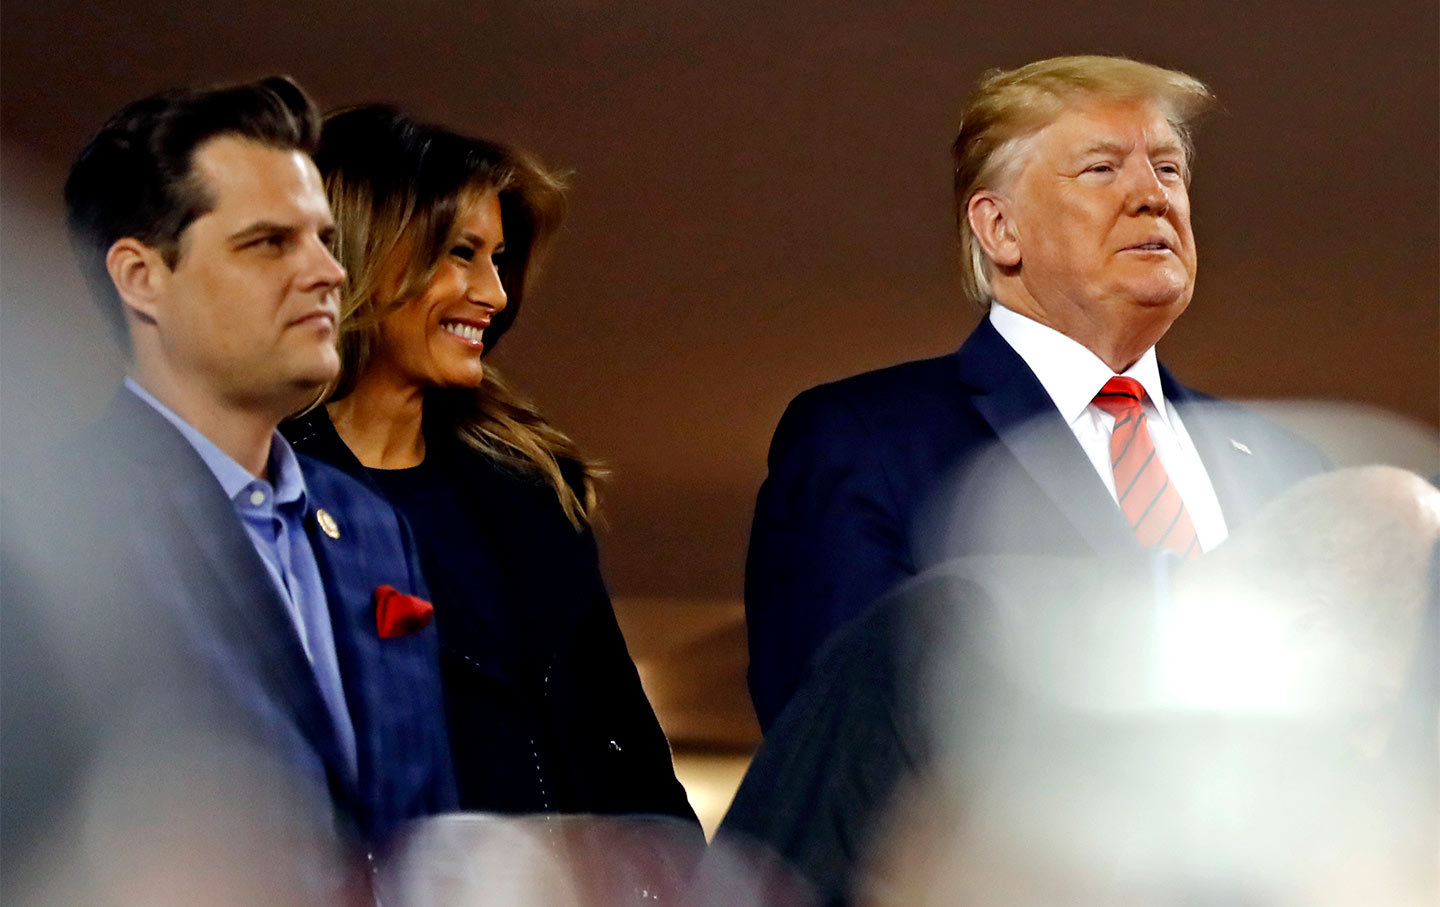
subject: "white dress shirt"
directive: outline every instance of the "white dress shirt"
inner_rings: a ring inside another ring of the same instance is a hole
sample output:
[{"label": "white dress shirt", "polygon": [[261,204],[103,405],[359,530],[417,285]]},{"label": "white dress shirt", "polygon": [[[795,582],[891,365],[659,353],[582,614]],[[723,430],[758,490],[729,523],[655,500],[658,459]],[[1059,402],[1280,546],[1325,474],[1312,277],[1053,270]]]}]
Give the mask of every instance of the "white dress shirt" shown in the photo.
[{"label": "white dress shirt", "polygon": [[[1020,355],[1047,392],[1113,498],[1117,498],[1110,456],[1110,440],[1115,419],[1092,402],[1114,372],[1088,348],[1059,332],[992,301],[989,319],[1002,338]],[[1143,409],[1156,452],[1185,504],[1203,550],[1211,550],[1226,539],[1228,532],[1213,486],[1176,409],[1164,398],[1155,353],[1152,346],[1121,376],[1136,379],[1146,391]]]}]

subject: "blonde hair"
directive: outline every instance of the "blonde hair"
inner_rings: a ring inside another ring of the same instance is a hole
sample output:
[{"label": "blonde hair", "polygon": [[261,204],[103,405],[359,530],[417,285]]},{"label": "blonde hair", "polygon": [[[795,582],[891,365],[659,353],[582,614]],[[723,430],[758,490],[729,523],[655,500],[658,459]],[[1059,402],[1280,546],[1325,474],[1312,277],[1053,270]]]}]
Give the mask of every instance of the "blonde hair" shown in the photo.
[{"label": "blonde hair", "polygon": [[965,293],[980,306],[987,306],[991,297],[989,278],[991,264],[969,226],[968,201],[979,190],[997,188],[1009,178],[1026,150],[1027,141],[1078,100],[1121,102],[1143,101],[1156,104],[1182,142],[1188,160],[1193,154],[1188,124],[1213,104],[1213,95],[1203,83],[1184,73],[1121,57],[1105,56],[1066,56],[1037,61],[1009,71],[991,70],[985,74],[965,108],[953,147],[956,217],[961,256],[962,282]]},{"label": "blonde hair", "polygon": [[[398,308],[425,291],[437,273],[446,251],[454,245],[463,213],[491,191],[498,197],[506,243],[498,268],[508,301],[486,330],[487,353],[514,322],[523,302],[526,285],[564,217],[566,188],[563,179],[520,150],[416,122],[391,107],[375,105],[341,110],[326,117],[316,158],[338,226],[334,254],[350,275],[342,295],[340,336],[341,372],[323,399],[338,400],[350,393],[378,347],[380,324]],[[594,522],[598,502],[597,483],[606,470],[583,456],[575,444],[487,363],[479,388],[427,392],[425,404],[426,428],[448,431],[462,443],[515,473],[537,477],[551,485],[566,515],[578,531]],[[576,467],[567,477],[566,463]]]}]

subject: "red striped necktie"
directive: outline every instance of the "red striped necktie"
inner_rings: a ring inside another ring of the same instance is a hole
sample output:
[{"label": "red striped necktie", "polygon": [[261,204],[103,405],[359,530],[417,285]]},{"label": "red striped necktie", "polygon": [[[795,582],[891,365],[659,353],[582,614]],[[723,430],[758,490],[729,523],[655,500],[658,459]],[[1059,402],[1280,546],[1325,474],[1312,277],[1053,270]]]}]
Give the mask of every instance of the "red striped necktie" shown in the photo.
[{"label": "red striped necktie", "polygon": [[1093,400],[1097,406],[1114,417],[1110,450],[1116,493],[1121,508],[1142,547],[1168,549],[1188,558],[1200,553],[1196,532],[1184,503],[1156,453],[1142,407],[1145,391],[1138,380],[1124,377],[1112,377]]}]

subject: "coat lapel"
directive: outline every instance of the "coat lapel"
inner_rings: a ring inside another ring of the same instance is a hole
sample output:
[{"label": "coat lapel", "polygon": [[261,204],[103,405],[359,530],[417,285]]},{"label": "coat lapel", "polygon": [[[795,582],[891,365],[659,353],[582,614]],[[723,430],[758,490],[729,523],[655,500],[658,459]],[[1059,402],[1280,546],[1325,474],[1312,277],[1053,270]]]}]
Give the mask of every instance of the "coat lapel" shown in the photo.
[{"label": "coat lapel", "polygon": [[1087,457],[1044,389],[1024,361],[985,318],[958,352],[962,379],[970,391],[969,400],[1025,474],[1038,485],[1069,524],[1098,554],[1135,547],[1135,538]]},{"label": "coat lapel", "polygon": [[[355,578],[373,575],[364,562],[367,551],[384,551],[388,546],[382,540],[376,548],[368,548],[363,536],[368,530],[333,501],[326,508],[330,490],[313,470],[305,469],[309,496],[305,525],[327,596],[342,684],[356,739],[357,783],[364,804],[381,802],[379,788],[383,761],[381,715],[386,706],[383,675],[384,659],[373,607],[375,588],[367,588]],[[342,472],[383,498],[367,471],[339,437],[322,406],[285,426],[284,430],[297,450],[324,462],[335,463]],[[319,510],[326,509],[330,532],[320,525]]]},{"label": "coat lapel", "polygon": [[343,691],[356,739],[357,776],[353,781],[356,805],[378,803],[377,729],[374,724],[383,704],[375,693],[375,678],[380,663],[379,638],[374,621],[372,604],[374,591],[356,584],[354,577],[367,575],[362,559],[365,549],[350,520],[327,509],[327,524],[338,536],[334,537],[322,528],[318,514],[324,505],[312,487],[305,525],[326,594]]},{"label": "coat lapel", "polygon": [[[323,761],[331,784],[342,783],[347,775],[332,721],[288,611],[257,552],[212,473],[181,435],[159,414],[129,393],[121,392],[113,408],[116,423],[133,458],[136,474],[155,478],[156,504],[171,512],[162,522],[180,529],[173,538],[153,537],[150,542],[172,548],[147,554],[151,557],[172,559],[180,566],[186,588],[170,590],[181,610],[183,619],[200,621],[201,632],[212,631],[220,639],[199,641],[216,656],[252,675],[273,707],[290,717]],[[157,473],[155,463],[165,464]]]},{"label": "coat lapel", "polygon": [[1234,418],[1236,407],[1195,391],[1181,384],[1162,366],[1160,370],[1165,395],[1176,407],[1213,487],[1227,526],[1231,530],[1247,521],[1273,490],[1267,487],[1263,473],[1266,451],[1261,440],[1249,436],[1241,420]]}]

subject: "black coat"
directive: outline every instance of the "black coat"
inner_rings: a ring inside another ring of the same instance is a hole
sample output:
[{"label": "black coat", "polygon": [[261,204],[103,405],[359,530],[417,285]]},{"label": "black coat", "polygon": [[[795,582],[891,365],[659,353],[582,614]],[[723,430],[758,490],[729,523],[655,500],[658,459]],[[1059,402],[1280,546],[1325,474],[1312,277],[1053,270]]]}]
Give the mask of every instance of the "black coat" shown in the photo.
[{"label": "black coat", "polygon": [[[589,531],[577,531],[566,517],[552,488],[542,480],[516,474],[450,437],[427,435],[427,459],[440,465],[462,491],[464,509],[474,514],[500,582],[494,588],[476,589],[473,602],[436,601],[443,681],[462,809],[509,813],[666,814],[697,821],[675,774],[668,743],[649,704],[615,618],[601,573],[595,539]],[[322,408],[282,428],[298,451],[327,462],[376,488],[376,483],[339,437]],[[428,549],[420,530],[422,561],[430,572],[436,552]]]}]

